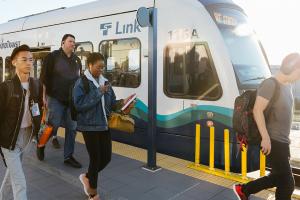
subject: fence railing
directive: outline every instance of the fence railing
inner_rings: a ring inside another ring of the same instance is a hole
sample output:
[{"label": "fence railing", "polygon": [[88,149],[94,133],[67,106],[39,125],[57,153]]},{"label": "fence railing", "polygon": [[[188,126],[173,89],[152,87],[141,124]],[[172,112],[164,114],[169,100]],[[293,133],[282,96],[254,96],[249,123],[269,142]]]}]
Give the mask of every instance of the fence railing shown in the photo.
[{"label": "fence railing", "polygon": [[[219,169],[215,168],[215,157],[214,159],[215,151],[215,127],[209,127],[209,136],[210,134],[209,141],[209,166],[203,165],[200,163],[200,159],[201,133],[201,128],[200,124],[196,124],[195,147],[195,162],[188,166],[191,168],[225,178],[240,182],[245,183],[251,180],[251,178],[247,177],[247,148],[243,145],[241,153],[241,173],[236,173],[230,172],[230,143],[229,139],[230,133],[228,129],[224,129],[224,169]],[[266,158],[264,154],[260,150],[260,177],[264,176],[266,172],[265,168],[266,166]]]}]

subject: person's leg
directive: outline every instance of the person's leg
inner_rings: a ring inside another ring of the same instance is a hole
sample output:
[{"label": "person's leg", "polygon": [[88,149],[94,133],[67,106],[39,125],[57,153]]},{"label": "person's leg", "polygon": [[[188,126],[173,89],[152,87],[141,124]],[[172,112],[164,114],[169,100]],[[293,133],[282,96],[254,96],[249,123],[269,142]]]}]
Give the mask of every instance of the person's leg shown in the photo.
[{"label": "person's leg", "polygon": [[57,134],[57,131],[60,126],[63,119],[66,107],[64,105],[54,98],[50,97],[48,97],[48,104],[47,119],[47,123],[53,127],[52,134],[54,136],[58,135]]},{"label": "person's leg", "polygon": [[55,149],[59,149],[60,148],[60,144],[57,138],[57,132],[59,131],[55,130],[57,131],[53,131],[52,134],[52,145]]},{"label": "person's leg", "polygon": [[274,171],[275,169],[278,178],[276,191],[275,195],[276,199],[281,199],[290,200],[293,192],[294,191],[295,183],[291,168],[289,161],[290,153],[288,144],[281,144],[280,147],[280,156],[276,162],[276,166],[274,166]]},{"label": "person's leg", "polygon": [[25,176],[23,170],[23,168],[21,162],[21,156],[22,150],[18,147],[13,150],[10,150],[3,148],[2,149],[5,159],[6,159],[7,167],[9,171],[10,178],[13,192],[14,200],[27,200],[26,187],[26,183]]},{"label": "person's leg", "polygon": [[100,153],[99,156],[100,156],[98,160],[99,160],[98,171],[99,172],[103,170],[108,164],[111,160],[112,152],[112,148],[111,135],[110,131],[103,131],[105,132],[100,132],[102,133],[98,135],[99,139],[98,139],[100,144],[99,144],[98,148]]},{"label": "person's leg", "polygon": [[[46,118],[47,124],[51,125],[53,129],[51,134],[56,134],[58,129],[61,125],[61,122],[63,117],[64,109],[64,105],[63,105],[58,101],[54,98],[50,97],[48,97],[48,105],[47,116]],[[37,146],[37,156],[39,160],[44,160],[44,152],[45,146],[41,147]]]},{"label": "person's leg", "polygon": [[288,200],[287,196],[293,192],[294,188],[294,180],[292,175],[290,166],[289,161],[289,144],[280,143],[275,141],[271,141],[271,145],[272,147],[271,152],[268,158],[270,162],[270,166],[272,169],[270,175],[260,178],[243,185],[243,192],[247,195],[254,194],[262,190],[274,187],[277,187],[277,192],[279,196],[283,196]]},{"label": "person's leg", "polygon": [[9,172],[9,169],[6,169],[6,172],[3,179],[0,189],[0,200],[5,200],[9,198],[8,195],[11,191],[10,192],[11,188],[11,184]]},{"label": "person's leg", "polygon": [[76,129],[77,125],[76,121],[73,121],[71,117],[70,108],[66,109],[64,114],[65,132],[65,136],[64,153],[64,158],[65,160],[71,157],[73,157],[72,156],[74,152],[75,143],[76,133]]},{"label": "person's leg", "polygon": [[99,153],[98,146],[100,145],[99,140],[99,134],[102,134],[98,132],[82,132],[84,139],[88,153],[90,159],[89,160],[89,164],[88,171],[86,174],[87,179],[88,177],[90,189],[89,193],[94,192],[92,193],[96,193],[97,188],[98,174],[98,169],[99,157],[100,151]]}]

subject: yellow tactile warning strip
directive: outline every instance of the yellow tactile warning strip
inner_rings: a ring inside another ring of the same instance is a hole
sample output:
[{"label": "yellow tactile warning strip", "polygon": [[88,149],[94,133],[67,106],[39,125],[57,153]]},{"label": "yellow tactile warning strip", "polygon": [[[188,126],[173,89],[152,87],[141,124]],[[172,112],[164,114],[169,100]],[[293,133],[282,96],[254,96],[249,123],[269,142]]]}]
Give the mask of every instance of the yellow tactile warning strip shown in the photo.
[{"label": "yellow tactile warning strip", "polygon": [[[171,171],[189,176],[194,178],[212,183],[221,186],[226,187],[231,189],[233,184],[237,183],[236,182],[224,178],[209,174],[189,168],[188,167],[192,162],[166,155],[157,153],[157,165],[161,167]],[[144,149],[125,144],[113,141],[112,144],[112,149],[113,153],[129,158],[140,161],[146,164],[147,158],[147,151]],[[255,195],[264,199],[269,199],[267,198],[274,195],[274,193],[270,191],[263,191]],[[78,133],[76,137],[76,141],[80,143],[84,143],[84,141],[81,133]],[[60,128],[58,134],[58,136],[64,137]],[[300,195],[295,194],[293,197],[296,199],[300,199]],[[298,193],[298,191],[295,192]]]}]

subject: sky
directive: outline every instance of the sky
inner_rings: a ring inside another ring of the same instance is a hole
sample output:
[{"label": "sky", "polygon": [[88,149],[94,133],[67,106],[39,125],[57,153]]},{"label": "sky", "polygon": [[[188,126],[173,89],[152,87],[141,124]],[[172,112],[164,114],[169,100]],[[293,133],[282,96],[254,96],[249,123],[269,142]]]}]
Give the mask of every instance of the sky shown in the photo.
[{"label": "sky", "polygon": [[[300,0],[233,0],[237,3],[244,9],[249,18],[250,22],[254,28],[266,51],[270,64],[280,64],[285,55],[292,52],[300,52],[300,24],[299,26],[300,14],[299,10],[300,4]],[[95,0],[0,0],[0,6],[1,10],[0,17],[0,23],[8,22],[8,20],[28,15],[45,11],[62,7],[69,7],[93,1]]]}]

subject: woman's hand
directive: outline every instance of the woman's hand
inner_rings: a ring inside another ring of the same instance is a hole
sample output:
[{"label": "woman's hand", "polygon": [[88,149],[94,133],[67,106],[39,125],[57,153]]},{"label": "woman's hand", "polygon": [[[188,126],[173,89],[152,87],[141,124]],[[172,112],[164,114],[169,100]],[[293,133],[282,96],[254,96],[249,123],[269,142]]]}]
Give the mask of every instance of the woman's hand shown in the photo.
[{"label": "woman's hand", "polygon": [[[134,108],[136,101],[137,100],[133,100],[128,106],[124,111],[123,109],[123,113],[125,114],[129,114],[132,109],[133,108]],[[129,98],[129,97],[123,100],[123,104],[124,106],[125,102],[127,102]]]},{"label": "woman's hand", "polygon": [[109,86],[110,85],[103,85],[105,86],[100,86],[99,88],[102,94],[103,93],[108,92]]}]

